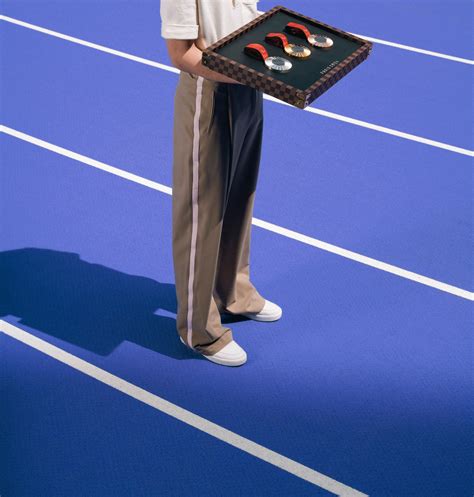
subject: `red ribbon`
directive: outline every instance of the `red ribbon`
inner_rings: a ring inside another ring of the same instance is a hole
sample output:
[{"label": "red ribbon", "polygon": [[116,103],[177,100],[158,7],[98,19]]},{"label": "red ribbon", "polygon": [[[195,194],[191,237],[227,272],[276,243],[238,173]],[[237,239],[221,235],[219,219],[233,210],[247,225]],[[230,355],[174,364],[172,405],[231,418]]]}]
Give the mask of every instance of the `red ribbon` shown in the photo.
[{"label": "red ribbon", "polygon": [[311,35],[311,34],[307,28],[304,25],[293,22],[289,22],[287,25],[287,27],[291,28],[293,30],[298,31],[302,31],[306,38],[307,40]]},{"label": "red ribbon", "polygon": [[[264,60],[269,57],[268,53],[264,46],[260,44],[254,43],[250,44],[249,44],[244,48],[252,50],[253,49],[257,51],[261,56],[263,60]],[[254,53],[250,53],[248,54],[255,57]]]},{"label": "red ribbon", "polygon": [[[266,41],[273,44],[277,44],[278,46],[282,45],[283,47],[287,46],[289,42],[287,38],[284,34],[280,33],[268,33],[265,38]],[[278,39],[281,41],[281,45],[279,43],[279,42],[275,40]]]}]

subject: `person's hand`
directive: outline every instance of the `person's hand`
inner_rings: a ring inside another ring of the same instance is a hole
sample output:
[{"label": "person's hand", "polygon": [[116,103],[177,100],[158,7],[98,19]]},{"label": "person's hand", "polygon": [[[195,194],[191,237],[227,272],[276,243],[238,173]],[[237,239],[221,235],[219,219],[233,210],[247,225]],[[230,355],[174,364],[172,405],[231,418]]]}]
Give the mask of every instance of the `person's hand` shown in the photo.
[{"label": "person's hand", "polygon": [[231,78],[229,78],[231,83],[236,84],[245,85],[245,84],[241,82]]},{"label": "person's hand", "polygon": [[243,84],[236,80],[225,75],[212,70],[202,64],[202,50],[198,48],[192,40],[181,40],[167,39],[166,41],[171,62],[177,69],[214,81],[232,84]]}]

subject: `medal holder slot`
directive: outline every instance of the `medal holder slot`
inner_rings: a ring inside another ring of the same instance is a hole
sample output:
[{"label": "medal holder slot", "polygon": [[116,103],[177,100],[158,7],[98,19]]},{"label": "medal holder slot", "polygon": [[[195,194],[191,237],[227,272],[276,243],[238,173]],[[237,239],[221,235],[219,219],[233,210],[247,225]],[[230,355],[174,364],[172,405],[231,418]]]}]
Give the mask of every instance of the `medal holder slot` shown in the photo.
[{"label": "medal holder slot", "polygon": [[[334,27],[298,13],[283,6],[276,6],[232,33],[203,50],[203,64],[212,69],[300,108],[304,108],[326,91],[355,67],[367,58],[372,48],[372,43]],[[250,44],[257,44],[263,46],[270,57],[280,57],[291,59],[292,67],[288,72],[277,72],[267,67],[261,58],[256,58],[248,53],[244,47]],[[302,24],[307,28],[309,33],[329,37],[333,42],[333,46],[326,48],[315,47],[305,39],[302,33],[286,28],[288,23]],[[269,41],[264,38],[270,33],[280,33],[285,36],[289,44],[302,45],[309,48],[311,55],[306,58],[292,57],[285,52],[282,39],[279,43],[275,38]]]}]

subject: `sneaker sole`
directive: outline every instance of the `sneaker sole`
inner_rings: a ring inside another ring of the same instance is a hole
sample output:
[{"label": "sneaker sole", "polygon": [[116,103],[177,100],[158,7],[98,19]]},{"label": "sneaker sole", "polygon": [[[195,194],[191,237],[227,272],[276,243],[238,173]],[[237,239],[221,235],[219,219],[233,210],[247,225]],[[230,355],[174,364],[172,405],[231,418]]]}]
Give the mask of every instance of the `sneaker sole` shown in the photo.
[{"label": "sneaker sole", "polygon": [[225,366],[233,367],[240,366],[246,363],[248,359],[233,361],[225,361],[218,359],[215,358],[215,357],[203,354],[193,349],[190,348],[188,344],[185,343],[183,339],[179,336],[180,341],[189,349],[191,350],[195,353],[200,355],[210,361],[217,364]]},{"label": "sneaker sole", "polygon": [[259,317],[255,315],[243,313],[241,315],[256,321],[265,322],[271,322],[279,320],[282,316],[282,312],[277,315],[273,316]]}]

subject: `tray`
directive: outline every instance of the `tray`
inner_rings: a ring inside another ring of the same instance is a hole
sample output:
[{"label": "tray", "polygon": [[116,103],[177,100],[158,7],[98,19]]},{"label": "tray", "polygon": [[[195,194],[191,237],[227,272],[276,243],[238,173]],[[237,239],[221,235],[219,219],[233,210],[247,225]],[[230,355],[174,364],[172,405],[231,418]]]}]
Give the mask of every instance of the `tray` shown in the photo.
[{"label": "tray", "polygon": [[[363,39],[282,6],[276,6],[203,50],[202,63],[210,69],[230,77],[246,85],[253,87],[299,108],[304,108],[327,90],[367,58],[372,49],[372,43]],[[288,73],[279,73],[267,68],[263,62],[252,57],[244,52],[244,47],[251,43],[259,43],[264,46],[270,56],[281,56],[291,61],[293,66]],[[266,42],[265,35],[270,32],[281,32],[287,37],[289,42],[311,47],[312,56],[304,60],[289,56],[280,48]],[[311,33],[317,33],[330,37],[334,43],[330,48],[314,48],[305,40],[287,32],[284,28],[288,22],[297,22],[306,26]]]}]

